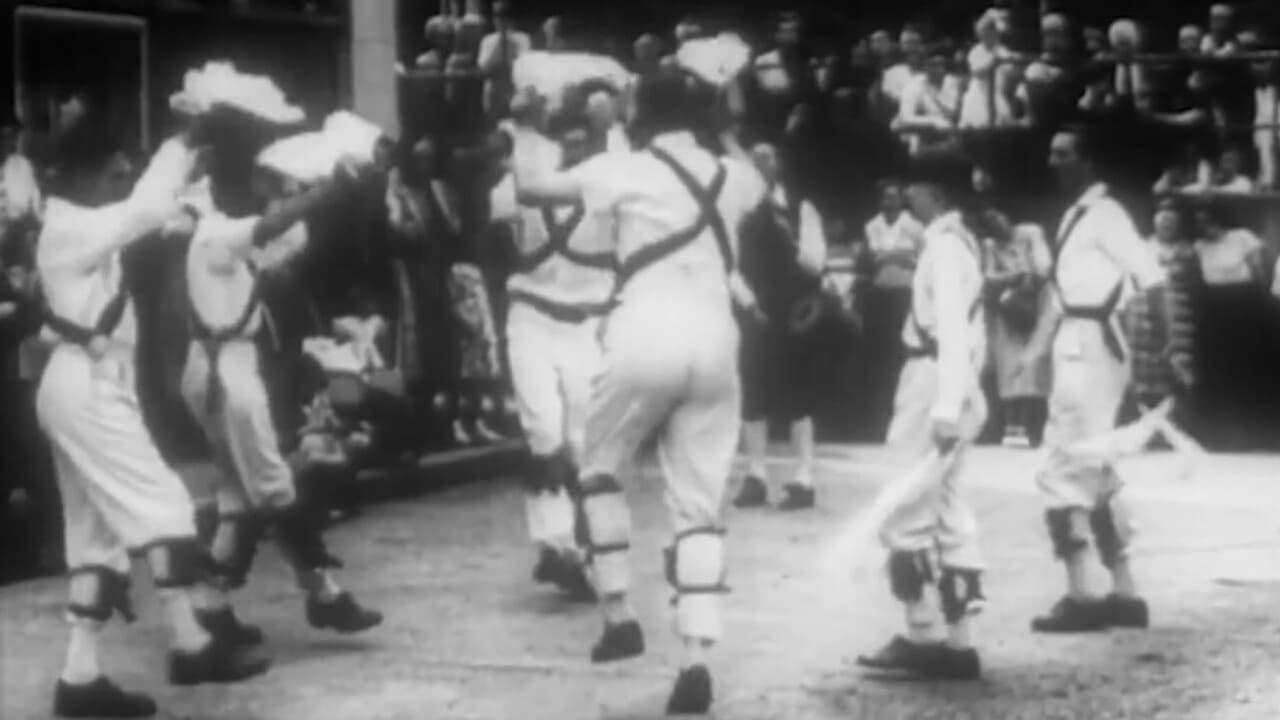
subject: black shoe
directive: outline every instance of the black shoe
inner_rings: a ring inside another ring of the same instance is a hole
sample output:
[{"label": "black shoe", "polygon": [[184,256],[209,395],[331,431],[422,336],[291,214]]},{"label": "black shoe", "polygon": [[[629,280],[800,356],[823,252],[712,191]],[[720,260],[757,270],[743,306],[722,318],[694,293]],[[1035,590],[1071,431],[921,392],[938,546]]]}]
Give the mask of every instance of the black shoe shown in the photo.
[{"label": "black shoe", "polygon": [[1047,615],[1034,618],[1031,623],[1031,631],[1041,633],[1077,633],[1098,632],[1106,630],[1108,626],[1107,616],[1102,602],[1093,598],[1083,600],[1069,597],[1064,597],[1053,606]]},{"label": "black shoe", "polygon": [[240,682],[264,673],[270,668],[270,660],[253,649],[212,641],[203,649],[194,653],[172,651],[169,657],[169,679],[171,684],[185,686],[209,683],[222,684]]},{"label": "black shoe", "polygon": [[56,716],[66,718],[146,718],[154,716],[158,710],[155,700],[143,694],[126,692],[105,677],[101,677],[91,683],[76,686],[59,679],[55,691],[53,711]]},{"label": "black shoe", "polygon": [[627,659],[640,656],[644,653],[645,649],[643,633],[641,627],[637,621],[633,620],[614,625],[606,625],[603,634],[592,650],[591,659],[593,663],[603,663]]},{"label": "black shoe", "polygon": [[306,611],[307,621],[314,628],[323,630],[330,629],[342,634],[352,634],[362,632],[380,625],[384,618],[380,612],[359,605],[350,593],[344,592],[326,603],[313,596],[307,598]]},{"label": "black shoe", "polygon": [[943,680],[974,680],[981,677],[981,665],[979,655],[974,648],[957,649],[944,644],[928,647],[923,659],[924,663],[914,671],[927,678]]},{"label": "black shoe", "polygon": [[704,715],[709,711],[713,698],[711,675],[705,666],[695,665],[681,671],[676,680],[666,708],[666,715]]},{"label": "black shoe", "polygon": [[588,575],[585,565],[576,559],[561,557],[561,573],[554,583],[574,602],[593,603],[597,601],[597,595]]},{"label": "black shoe", "polygon": [[855,662],[864,668],[879,670],[903,670],[917,672],[926,666],[932,650],[943,645],[939,642],[919,643],[913,642],[902,636],[896,636],[873,655],[859,655]]},{"label": "black shoe", "polygon": [[532,575],[534,581],[541,584],[552,584],[557,582],[563,573],[561,554],[550,548],[543,548],[540,553],[538,561],[533,570]]},{"label": "black shoe", "polygon": [[785,490],[786,496],[784,500],[780,503],[779,508],[783,510],[801,510],[814,508],[816,503],[816,497],[814,488],[806,486],[796,485],[787,485]]},{"label": "black shoe", "polygon": [[242,624],[229,606],[220,610],[208,611],[197,611],[196,615],[199,623],[216,641],[237,646],[254,646],[261,645],[265,639],[263,632],[256,626]]},{"label": "black shoe", "polygon": [[1145,629],[1149,627],[1149,607],[1143,598],[1112,594],[1103,599],[1101,610],[1108,626],[1118,628]]},{"label": "black shoe", "polygon": [[744,479],[740,490],[734,501],[735,506],[741,508],[752,508],[764,506],[767,502],[767,485],[763,479],[754,475],[747,475]]}]

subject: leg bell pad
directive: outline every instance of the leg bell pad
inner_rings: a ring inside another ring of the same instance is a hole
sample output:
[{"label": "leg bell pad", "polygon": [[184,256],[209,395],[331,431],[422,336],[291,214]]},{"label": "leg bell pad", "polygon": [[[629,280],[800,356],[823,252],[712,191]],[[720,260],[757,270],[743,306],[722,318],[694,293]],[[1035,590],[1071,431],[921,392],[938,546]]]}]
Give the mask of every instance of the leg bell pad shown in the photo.
[{"label": "leg bell pad", "polygon": [[[67,607],[67,614],[73,618],[82,618],[102,623],[109,621],[114,614],[119,613],[127,622],[132,623],[136,618],[130,594],[131,582],[129,576],[104,566],[86,566],[72,570],[69,574],[72,579],[73,596]],[[78,576],[92,576],[96,582],[90,583],[77,582]],[[92,591],[84,592],[85,597],[76,597],[79,587],[92,587]]]},{"label": "leg bell pad", "polygon": [[1105,502],[1090,512],[1089,520],[1094,539],[1102,564],[1108,568],[1112,568],[1121,555],[1123,547],[1113,513],[1109,503]]},{"label": "leg bell pad", "polygon": [[944,619],[949,623],[955,623],[978,610],[986,601],[982,590],[980,572],[975,570],[943,568],[939,582],[939,597]]},{"label": "leg bell pad", "polygon": [[678,534],[672,546],[664,551],[667,578],[676,591],[674,601],[678,631],[683,636],[711,640],[718,640],[723,632],[720,606],[721,596],[727,593],[724,529],[707,527],[694,529]]},{"label": "leg bell pad", "polygon": [[1059,508],[1046,511],[1045,519],[1055,556],[1060,559],[1066,559],[1088,548],[1088,541],[1084,538],[1078,536],[1073,527],[1071,517],[1072,510]]},{"label": "leg bell pad", "polygon": [[250,515],[227,515],[218,519],[219,530],[230,527],[231,548],[222,548],[214,545],[212,551],[213,569],[220,586],[228,590],[241,589],[246,583],[248,574],[252,567],[263,533],[263,523],[260,518]]},{"label": "leg bell pad", "polygon": [[919,602],[923,595],[923,589],[927,583],[933,582],[935,575],[933,561],[929,551],[891,551],[888,561],[888,572],[891,590],[895,598],[905,603]]},{"label": "leg bell pad", "polygon": [[323,539],[323,524],[317,513],[301,503],[296,503],[292,506],[276,512],[272,516],[275,526],[277,543],[282,551],[298,571],[313,571],[342,567],[340,561],[329,553]]},{"label": "leg bell pad", "polygon": [[198,582],[210,580],[214,577],[214,562],[207,549],[194,538],[163,541],[152,544],[144,550],[152,568],[154,584],[157,589],[174,589],[191,587]]},{"label": "leg bell pad", "polygon": [[597,590],[601,595],[618,594],[627,591],[630,585],[629,556],[631,529],[630,515],[625,494],[615,478],[600,476],[585,481],[583,494],[578,504],[580,514],[578,528],[593,569]]}]

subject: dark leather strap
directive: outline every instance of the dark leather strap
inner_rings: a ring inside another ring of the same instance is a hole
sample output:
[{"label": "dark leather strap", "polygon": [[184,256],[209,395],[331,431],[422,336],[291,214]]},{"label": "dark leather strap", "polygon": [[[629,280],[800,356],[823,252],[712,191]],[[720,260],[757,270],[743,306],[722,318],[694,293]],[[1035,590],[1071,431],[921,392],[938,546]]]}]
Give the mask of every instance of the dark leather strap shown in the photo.
[{"label": "dark leather strap", "polygon": [[43,312],[43,318],[46,325],[66,341],[86,348],[96,337],[109,337],[120,326],[130,297],[127,288],[122,284],[115,295],[107,302],[93,327],[84,327],[67,319],[57,315],[46,305]]},{"label": "dark leather strap", "polygon": [[1099,323],[1103,331],[1104,342],[1115,359],[1122,362],[1126,361],[1126,354],[1112,321],[1119,305],[1125,282],[1121,281],[1116,284],[1101,306],[1070,306],[1063,300],[1063,307],[1064,317],[1069,318],[1093,321]]},{"label": "dark leather strap", "polygon": [[261,306],[260,291],[256,268],[250,263],[250,271],[255,278],[250,295],[240,315],[232,324],[221,328],[213,328],[205,324],[192,307],[191,312],[193,338],[199,341],[207,356],[209,368],[206,384],[206,412],[212,414],[220,410],[225,400],[225,388],[220,377],[220,359],[222,350],[228,342],[242,336],[257,309]]},{"label": "dark leather strap", "polygon": [[593,317],[603,316],[610,308],[610,304],[606,302],[592,304],[582,303],[573,304],[554,301],[529,292],[518,290],[513,290],[508,293],[509,300],[513,304],[523,304],[559,322],[571,324],[579,324]]},{"label": "dark leather strap", "polygon": [[518,256],[516,263],[516,271],[525,274],[531,273],[553,256],[559,255],[576,264],[599,269],[614,269],[616,262],[613,252],[599,253],[587,253],[574,250],[571,246],[570,240],[585,218],[585,206],[580,202],[573,205],[571,215],[562,222],[557,221],[554,209],[548,206],[541,209],[541,218],[547,234],[547,242],[539,248],[529,253]]},{"label": "dark leather strap", "polygon": [[699,206],[699,215],[694,224],[685,230],[674,233],[659,241],[641,248],[623,261],[619,270],[618,287],[622,287],[639,272],[682,249],[698,239],[706,228],[711,228],[727,272],[734,267],[734,256],[729,234],[717,207],[717,202],[724,188],[727,170],[720,164],[709,186],[704,187],[681,165],[669,154],[657,147],[649,147],[649,153],[669,167]]}]

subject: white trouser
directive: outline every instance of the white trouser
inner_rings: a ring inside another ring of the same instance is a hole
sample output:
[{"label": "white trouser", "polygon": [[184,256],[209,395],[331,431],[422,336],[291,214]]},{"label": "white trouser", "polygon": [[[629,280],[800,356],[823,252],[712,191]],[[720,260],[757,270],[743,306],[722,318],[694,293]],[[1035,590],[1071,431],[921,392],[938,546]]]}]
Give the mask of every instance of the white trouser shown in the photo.
[{"label": "white trouser", "polygon": [[628,468],[641,445],[656,435],[658,461],[666,483],[666,501],[674,533],[719,524],[723,499],[739,441],[741,396],[737,369],[738,327],[727,306],[683,301],[676,296],[641,300],[628,300],[607,318],[604,333],[604,370],[592,391],[581,476],[608,475],[617,478]]},{"label": "white trouser", "polygon": [[98,564],[126,574],[129,569],[128,551],[141,549],[158,541],[195,539],[195,516],[192,498],[182,479],[166,464],[144,422],[136,392],[133,348],[115,348],[103,360],[93,361],[82,347],[63,343],[54,350],[42,376],[37,395],[37,415],[41,426],[50,439],[65,520],[66,560],[70,570]]},{"label": "white trouser", "polygon": [[234,515],[257,509],[283,509],[292,505],[296,497],[293,473],[281,452],[266,391],[259,369],[257,347],[252,339],[236,338],[223,344],[218,362],[220,380],[223,388],[222,401],[211,409],[207,404],[210,375],[210,361],[204,346],[197,340],[190,345],[181,385],[184,400],[202,428],[211,446],[222,476],[215,494],[220,515]]},{"label": "white trouser", "polygon": [[[982,570],[976,517],[967,500],[963,480],[964,467],[968,448],[981,431],[987,415],[986,402],[976,374],[963,406],[960,421],[960,440],[945,462],[935,464],[939,476],[923,492],[905,502],[889,515],[881,529],[882,541],[890,551],[938,551],[941,565],[948,568]],[[936,400],[939,376],[937,362],[932,357],[907,359],[900,374],[894,402],[894,412],[888,433],[887,444],[895,465],[907,472],[919,469],[918,463],[924,462],[934,444],[932,436],[932,414]]]},{"label": "white trouser", "polygon": [[1045,430],[1046,461],[1038,478],[1038,484],[1045,493],[1049,509],[1092,509],[1110,500],[1120,491],[1122,484],[1112,464],[1099,456],[1076,451],[1073,446],[1113,431],[1129,378],[1128,365],[1108,351],[1100,324],[1092,321],[1067,318],[1063,320],[1053,344],[1053,382],[1049,402],[1048,421]]},{"label": "white trouser", "polygon": [[513,386],[522,426],[532,454],[545,458],[566,447],[574,458],[581,458],[592,381],[601,370],[603,359],[599,336],[600,320],[594,319],[577,324],[560,322],[522,303],[513,303],[508,314],[506,331]]}]

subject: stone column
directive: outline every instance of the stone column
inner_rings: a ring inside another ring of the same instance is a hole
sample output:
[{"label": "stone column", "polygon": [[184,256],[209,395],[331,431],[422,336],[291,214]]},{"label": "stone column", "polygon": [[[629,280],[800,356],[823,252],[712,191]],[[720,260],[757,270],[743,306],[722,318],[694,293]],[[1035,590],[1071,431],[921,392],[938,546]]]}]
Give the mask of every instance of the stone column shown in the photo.
[{"label": "stone column", "polygon": [[398,0],[350,0],[351,80],[353,111],[380,125],[393,137],[398,136],[400,131],[397,87],[395,64],[398,58],[396,21]]}]

